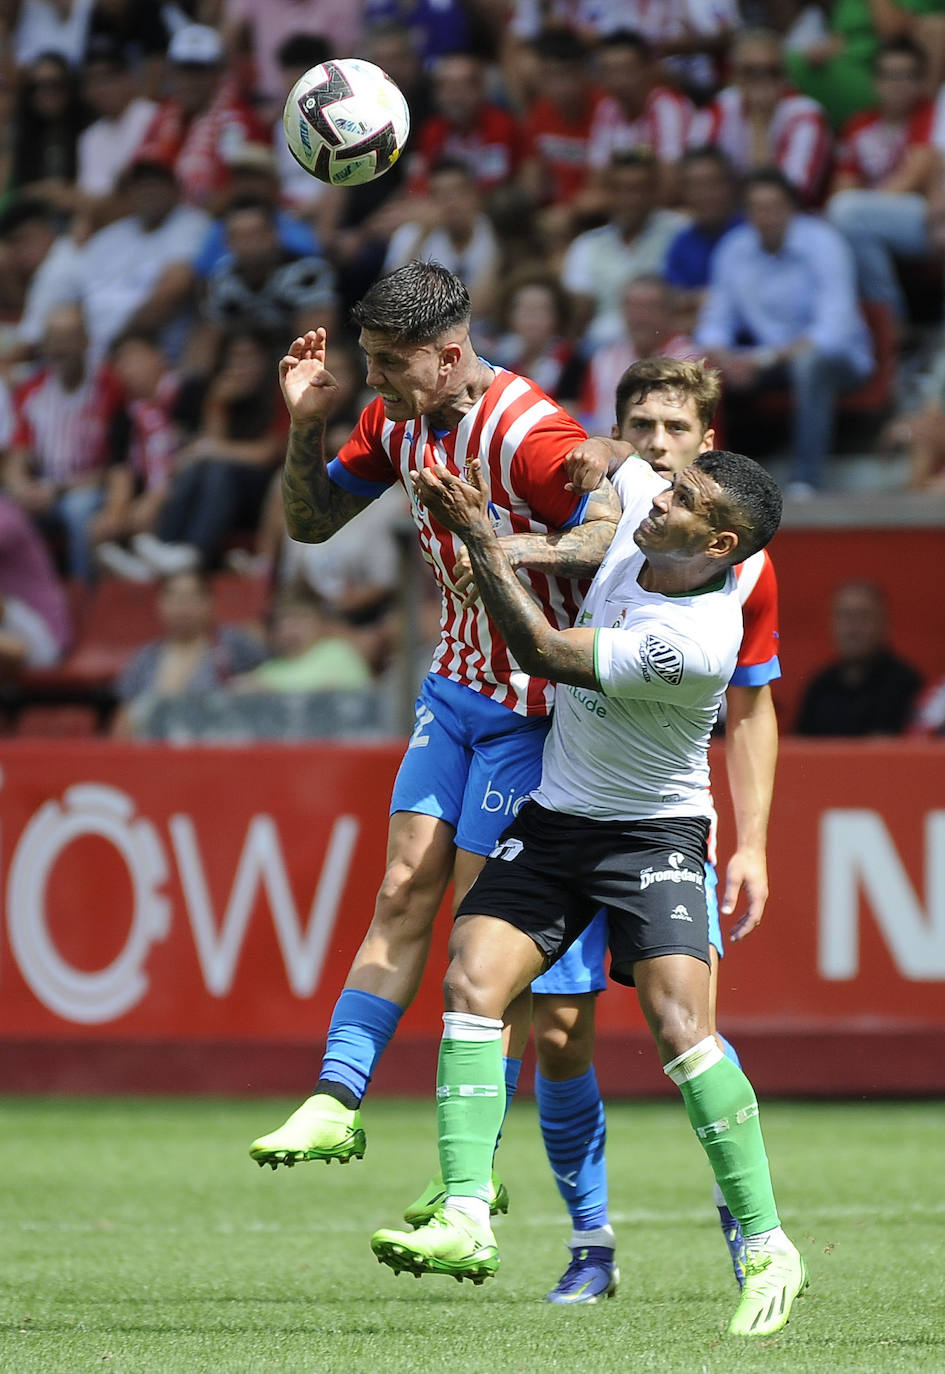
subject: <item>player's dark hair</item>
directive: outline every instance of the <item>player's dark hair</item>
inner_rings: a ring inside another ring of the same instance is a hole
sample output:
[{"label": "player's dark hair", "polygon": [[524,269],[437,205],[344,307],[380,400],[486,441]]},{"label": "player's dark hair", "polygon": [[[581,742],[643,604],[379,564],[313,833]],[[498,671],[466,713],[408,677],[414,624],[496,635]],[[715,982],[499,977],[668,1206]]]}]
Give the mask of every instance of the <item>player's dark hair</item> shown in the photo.
[{"label": "player's dark hair", "polygon": [[754,187],[774,187],[780,190],[795,208],[800,206],[800,197],[797,189],[778,167],[764,167],[749,173],[744,179],[743,186],[746,197]]},{"label": "player's dark hair", "polygon": [[609,49],[620,48],[628,48],[634,50],[640,56],[641,60],[646,61],[652,57],[652,47],[645,37],[636,30],[627,28],[616,30],[602,36],[595,45],[595,50],[599,52]]},{"label": "player's dark hair", "polygon": [[470,322],[471,308],[468,291],[460,278],[439,263],[414,260],[378,279],[352,309],[352,319],[362,329],[385,334],[404,344],[417,345],[431,343],[447,331]]},{"label": "player's dark hair", "polygon": [[928,66],[928,58],[925,49],[907,34],[902,34],[887,40],[881,44],[875,54],[873,68],[876,74],[884,57],[889,56],[907,56],[913,61],[916,71],[916,75],[924,75]]},{"label": "player's dark hair", "polygon": [[616,417],[619,429],[629,406],[644,403],[651,392],[670,392],[692,399],[704,433],[711,425],[719,403],[721,388],[719,373],[703,363],[662,357],[653,357],[631,364],[622,375],[616,391]]},{"label": "player's dark hair", "polygon": [[744,455],[728,451],[712,450],[699,456],[693,464],[713,479],[722,490],[724,501],[718,513],[723,528],[731,528],[738,536],[738,546],[733,563],[740,563],[766,545],[779,528],[782,511],[782,494],[772,475],[758,463]]}]

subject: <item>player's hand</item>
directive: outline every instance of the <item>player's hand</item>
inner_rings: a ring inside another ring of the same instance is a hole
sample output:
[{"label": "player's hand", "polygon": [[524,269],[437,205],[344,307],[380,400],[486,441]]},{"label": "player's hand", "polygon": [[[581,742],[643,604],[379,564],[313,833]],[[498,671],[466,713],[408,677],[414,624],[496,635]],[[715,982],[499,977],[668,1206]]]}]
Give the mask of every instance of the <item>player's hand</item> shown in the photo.
[{"label": "player's hand", "polygon": [[567,490],[583,493],[594,491],[608,474],[612,450],[605,439],[590,437],[577,444],[565,457],[565,468],[569,480],[566,484]]},{"label": "player's hand", "polygon": [[735,912],[740,897],[743,893],[748,903],[747,910],[733,925],[730,935],[731,941],[739,941],[756,928],[761,921],[768,894],[768,879],[765,851],[755,849],[735,850],[726,869],[726,885],[721,907],[722,914],[728,916]]},{"label": "player's hand", "polygon": [[319,328],[295,339],[279,364],[279,380],[285,402],[292,422],[299,424],[326,419],[338,403],[340,390],[336,380],[325,367],[326,345],[326,330]]},{"label": "player's hand", "polygon": [[453,590],[463,598],[459,610],[465,610],[479,599],[479,592],[472,569],[470,557],[466,548],[462,545],[457,556],[452,575]]},{"label": "player's hand", "polygon": [[491,531],[488,509],[489,494],[477,459],[472,459],[466,466],[468,481],[449,471],[445,466],[435,465],[410,473],[416,497],[440,523],[464,538],[483,526]]}]

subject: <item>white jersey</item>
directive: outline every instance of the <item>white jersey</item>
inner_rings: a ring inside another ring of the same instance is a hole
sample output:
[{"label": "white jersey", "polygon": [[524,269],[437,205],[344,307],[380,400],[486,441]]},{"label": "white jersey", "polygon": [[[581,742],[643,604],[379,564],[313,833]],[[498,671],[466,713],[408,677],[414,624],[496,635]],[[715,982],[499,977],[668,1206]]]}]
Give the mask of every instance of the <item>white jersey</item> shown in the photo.
[{"label": "white jersey", "polygon": [[544,748],[542,777],[533,799],[548,809],[599,819],[630,820],[715,815],[709,790],[708,744],[723,696],[735,667],[743,630],[736,572],[729,568],[720,587],[679,597],[645,591],[637,580],[646,557],[633,541],[634,532],[651,507],[653,497],[668,484],[646,464],[631,458],[612,477],[625,510],[612,543],[584,601],[577,624],[597,627],[594,653],[601,692],[559,684],[556,688],[552,727]]}]

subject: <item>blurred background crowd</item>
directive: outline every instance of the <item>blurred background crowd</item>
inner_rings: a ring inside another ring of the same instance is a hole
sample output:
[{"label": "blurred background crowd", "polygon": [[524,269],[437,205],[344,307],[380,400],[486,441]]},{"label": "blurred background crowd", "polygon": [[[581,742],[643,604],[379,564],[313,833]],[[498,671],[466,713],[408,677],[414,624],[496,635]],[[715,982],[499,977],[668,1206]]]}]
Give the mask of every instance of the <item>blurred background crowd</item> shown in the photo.
[{"label": "blurred background crowd", "polygon": [[[864,512],[902,490],[945,512],[945,0],[366,0],[0,0],[0,703],[6,730],[174,737],[351,732],[400,728],[389,701],[406,696],[438,621],[432,589],[416,566],[401,495],[392,492],[326,545],[302,548],[285,537],[277,477],[288,423],[276,384],[276,361],[294,335],[318,324],[329,328],[328,364],[344,391],[328,447],[343,443],[367,397],[348,310],[379,273],[417,257],[439,260],[464,278],[473,301],[475,341],[485,358],[531,376],[593,432],[611,432],[615,384],[629,363],[653,355],[708,359],[724,378],[719,440],[767,461],[797,509],[850,493]],[[404,158],[378,182],[345,190],[320,184],[292,162],[280,130],[284,94],[305,70],[331,56],[363,56],[387,70],[408,97],[413,127]],[[807,689],[798,718],[782,724],[808,734],[939,733],[945,721],[945,693],[893,653],[881,589],[854,581],[837,585],[830,609],[837,657]]]}]

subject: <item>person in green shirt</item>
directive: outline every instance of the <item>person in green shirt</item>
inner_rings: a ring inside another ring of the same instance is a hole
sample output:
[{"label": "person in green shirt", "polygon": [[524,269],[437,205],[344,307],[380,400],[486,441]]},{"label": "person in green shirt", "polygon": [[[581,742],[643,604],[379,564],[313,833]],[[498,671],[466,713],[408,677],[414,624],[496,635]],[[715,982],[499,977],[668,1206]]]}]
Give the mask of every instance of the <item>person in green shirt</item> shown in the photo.
[{"label": "person in green shirt", "polygon": [[370,686],[371,674],[367,662],[352,642],[336,630],[319,595],[305,584],[295,584],[284,589],[275,600],[271,638],[276,654],[234,684],[242,691],[313,692],[336,690],[358,690]]}]

